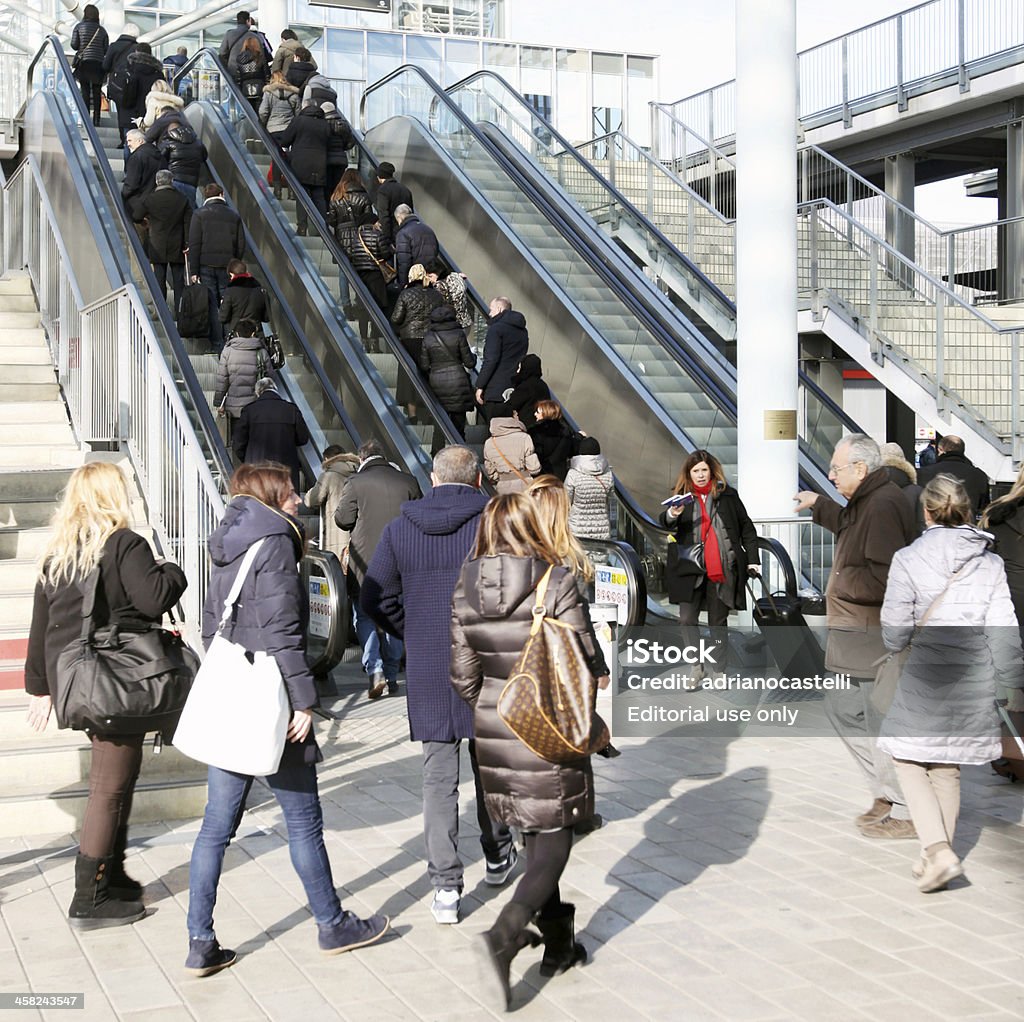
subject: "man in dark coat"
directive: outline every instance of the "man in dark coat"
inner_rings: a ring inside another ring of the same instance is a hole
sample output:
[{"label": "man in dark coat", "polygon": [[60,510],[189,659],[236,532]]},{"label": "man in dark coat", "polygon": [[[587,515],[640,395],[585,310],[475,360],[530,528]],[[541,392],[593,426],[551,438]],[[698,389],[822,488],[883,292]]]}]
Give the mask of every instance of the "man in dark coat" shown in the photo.
[{"label": "man in dark coat", "polygon": [[236,26],[227,32],[223,38],[218,53],[219,58],[233,75],[237,75],[239,56],[246,41],[250,36],[259,39],[258,34],[252,31],[251,16],[248,11],[239,11],[236,16]]},{"label": "man in dark coat", "polygon": [[407,284],[410,267],[417,264],[427,266],[436,260],[439,250],[438,240],[435,232],[416,215],[408,205],[402,204],[395,209],[394,217],[398,227],[395,242],[397,281],[403,289]]},{"label": "man in dark coat", "polygon": [[508,416],[509,412],[504,397],[504,392],[513,387],[513,378],[528,350],[529,338],[525,319],[521,313],[512,310],[511,301],[506,297],[499,297],[492,300],[489,307],[490,324],[486,336],[482,363],[477,378],[476,403],[482,407],[482,414],[487,421],[494,417]]},{"label": "man in dark coat", "polygon": [[[127,63],[129,55],[135,51],[140,30],[138,25],[127,21],[123,27],[121,35],[109,46],[103,59],[102,69],[106,79],[106,94],[109,101],[114,104],[119,113],[124,100],[124,91],[128,81],[128,72]],[[131,119],[126,119],[123,126],[119,115],[120,144],[124,147],[126,131]]]},{"label": "man in dark coat", "polygon": [[155,81],[166,81],[162,62],[154,56],[148,43],[139,42],[127,59],[127,68],[128,76],[123,95],[123,101],[118,107],[118,119],[119,125],[127,128],[131,121],[145,115],[146,99]]},{"label": "man in dark coat", "polygon": [[945,435],[938,443],[938,456],[935,462],[919,469],[917,476],[917,481],[923,489],[937,474],[948,474],[960,481],[967,493],[976,514],[980,513],[989,501],[990,486],[988,476],[965,456],[965,443],[959,436]]},{"label": "man in dark coat", "polygon": [[359,447],[360,467],[346,483],[335,517],[337,526],[351,533],[347,571],[355,628],[362,651],[362,666],[368,677],[368,693],[370,700],[379,698],[387,687],[390,694],[398,694],[397,677],[403,649],[401,641],[386,632],[379,634],[372,618],[360,608],[359,593],[385,525],[398,515],[405,500],[417,500],[422,494],[414,478],[388,462],[379,443],[371,438]]},{"label": "man in dark coat", "polygon": [[293,483],[298,492],[300,471],[299,450],[310,440],[310,434],[297,407],[280,396],[272,379],[265,377],[257,381],[255,388],[256,399],[243,408],[233,433],[232,446],[236,457],[243,463],[271,461],[285,465],[291,470]]},{"label": "man in dark coat", "polygon": [[828,634],[825,658],[826,669],[849,677],[850,687],[827,692],[824,712],[864,773],[874,798],[872,807],[854,821],[866,837],[896,839],[917,837],[891,758],[876,746],[881,715],[871,701],[877,662],[887,652],[881,638],[880,615],[893,555],[917,537],[913,511],[899,487],[888,479],[878,443],[863,434],[850,434],[836,446],[828,476],[847,502],[845,507],[825,496],[808,491],[797,493],[795,511],[811,508],[813,521],[837,535],[831,572],[826,591]]},{"label": "man in dark coat", "polygon": [[309,78],[317,72],[318,68],[317,63],[308,49],[301,46],[295,50],[293,59],[286,72],[286,81],[302,92]]},{"label": "man in dark coat", "polygon": [[204,188],[205,201],[203,206],[193,214],[189,235],[189,265],[193,282],[203,282],[210,294],[210,344],[218,352],[223,344],[223,332],[219,315],[219,304],[228,285],[227,265],[234,259],[239,259],[244,255],[245,245],[244,230],[240,216],[225,203],[222,187],[214,182]]},{"label": "man in dark coat", "polygon": [[219,314],[226,336],[234,335],[238,322],[244,319],[252,320],[260,324],[269,322],[268,304],[265,293],[259,283],[248,271],[247,264],[240,259],[234,259],[227,266],[229,282],[221,302]]},{"label": "man in dark coat", "polygon": [[159,170],[156,175],[156,189],[137,204],[141,213],[148,220],[148,252],[158,284],[165,298],[168,270],[170,271],[174,296],[174,307],[178,308],[182,291],[185,285],[184,274],[184,256],[192,215],[191,209],[185,197],[174,187],[171,173],[167,170]]},{"label": "man in dark coat", "polygon": [[121,188],[121,193],[125,208],[132,220],[138,222],[143,220],[141,202],[156,189],[156,175],[165,165],[162,157],[156,146],[146,142],[143,133],[134,128],[127,135],[128,156],[125,162],[125,170]]},{"label": "man in dark coat", "polygon": [[481,477],[476,455],[467,447],[453,446],[439,450],[433,461],[432,489],[425,498],[401,505],[401,514],[385,527],[364,580],[361,595],[362,608],[380,626],[405,642],[407,669],[407,705],[411,740],[422,742],[424,836],[428,859],[428,873],[435,893],[431,911],[438,923],[457,923],[460,896],[463,888],[463,865],[458,853],[460,741],[467,738],[476,791],[477,815],[486,862],[486,882],[503,884],[515,866],[517,855],[508,827],[492,822],[486,811],[473,740],[472,710],[451,688],[451,600],[461,568],[475,541],[479,517],[488,500],[479,491]]},{"label": "man in dark coat", "polygon": [[393,247],[398,225],[395,218],[395,212],[400,205],[405,205],[414,211],[414,204],[411,191],[394,178],[395,168],[393,164],[385,161],[380,163],[377,169],[377,187],[372,199],[377,212],[384,244],[389,250]]},{"label": "man in dark coat", "polygon": [[[323,218],[327,216],[327,199],[325,186],[327,178],[327,155],[331,137],[331,128],[325,119],[324,112],[312,101],[307,100],[281,136],[280,144],[283,149],[290,149],[289,164]],[[296,206],[297,233],[300,237],[307,235],[308,217],[304,205],[300,202]]]}]

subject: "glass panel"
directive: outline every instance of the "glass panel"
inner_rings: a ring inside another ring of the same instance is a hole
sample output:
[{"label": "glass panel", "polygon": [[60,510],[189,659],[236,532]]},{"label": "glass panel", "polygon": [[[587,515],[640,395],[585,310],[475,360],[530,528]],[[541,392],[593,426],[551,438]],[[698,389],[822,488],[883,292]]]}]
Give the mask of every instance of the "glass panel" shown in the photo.
[{"label": "glass panel", "polygon": [[521,66],[526,69],[526,67],[547,69],[552,69],[552,49],[545,47],[522,46],[521,51]]},{"label": "glass panel", "polygon": [[593,53],[592,58],[594,75],[612,75],[621,77],[623,70],[624,59],[622,54],[597,53]]},{"label": "glass panel", "polygon": [[588,95],[589,54],[585,51],[564,49],[558,49],[557,54],[557,83],[555,119],[555,126],[573,142],[583,142],[591,137],[591,122]]},{"label": "glass panel", "polygon": [[501,68],[515,68],[517,64],[517,48],[515,44],[493,43],[486,43],[484,47],[484,56],[485,66]]},{"label": "glass panel", "polygon": [[483,35],[490,37],[496,37],[500,38],[506,35],[505,0],[485,0],[483,16]]},{"label": "glass panel", "polygon": [[395,34],[375,33],[370,32],[366,33],[368,54],[367,63],[367,82],[374,82],[384,77],[403,63],[403,36]]},{"label": "glass panel", "polygon": [[364,79],[364,36],[362,32],[333,29],[327,33],[327,48],[325,73],[330,77],[336,77],[352,79]]},{"label": "glass panel", "polygon": [[482,0],[452,0],[452,29],[457,34],[478,36],[482,34],[482,14],[483,4]]},{"label": "glass panel", "polygon": [[409,35],[406,40],[407,52],[406,62],[420,67],[439,82],[441,78],[441,39]]},{"label": "glass panel", "polygon": [[654,58],[628,55],[627,58],[627,74],[629,78],[644,78],[653,79],[655,62]]},{"label": "glass panel", "polygon": [[481,67],[480,56],[480,44],[476,42],[459,41],[450,39],[445,42],[445,84],[449,85],[466,77]]},{"label": "glass panel", "polygon": [[[647,58],[627,57],[627,78],[625,83],[627,95],[626,116],[623,129],[638,145],[649,148],[652,144],[651,135],[651,124],[648,105],[656,99],[656,85],[653,76],[654,60]],[[641,66],[635,69],[635,62]]]}]

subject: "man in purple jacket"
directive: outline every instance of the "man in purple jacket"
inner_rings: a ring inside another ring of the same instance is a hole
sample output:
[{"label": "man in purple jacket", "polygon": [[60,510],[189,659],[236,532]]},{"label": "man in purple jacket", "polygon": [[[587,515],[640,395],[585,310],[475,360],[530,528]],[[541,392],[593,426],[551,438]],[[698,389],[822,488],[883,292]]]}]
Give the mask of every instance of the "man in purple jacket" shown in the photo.
[{"label": "man in purple jacket", "polygon": [[467,738],[476,791],[477,815],[486,862],[485,882],[496,886],[505,883],[516,865],[517,853],[507,826],[493,822],[487,815],[474,748],[472,711],[451,686],[451,601],[461,568],[472,548],[486,497],[479,492],[481,477],[476,455],[467,447],[453,446],[440,450],[434,458],[430,493],[422,499],[403,503],[400,515],[386,526],[367,571],[361,590],[361,608],[386,630],[404,640],[407,658],[407,698],[411,740],[423,743],[424,829],[430,879],[435,891],[431,909],[437,923],[457,924],[463,881],[463,865],[458,854],[458,789],[461,740]]}]

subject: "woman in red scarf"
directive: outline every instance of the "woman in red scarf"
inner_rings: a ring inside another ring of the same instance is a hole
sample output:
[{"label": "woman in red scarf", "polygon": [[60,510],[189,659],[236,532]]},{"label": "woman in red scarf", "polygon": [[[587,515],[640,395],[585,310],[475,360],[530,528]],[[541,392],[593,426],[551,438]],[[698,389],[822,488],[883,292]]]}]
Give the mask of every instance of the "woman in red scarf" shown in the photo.
[{"label": "woman in red scarf", "polygon": [[[670,542],[666,578],[670,602],[679,604],[684,644],[697,646],[699,641],[698,618],[702,609],[706,609],[713,640],[721,652],[714,653],[714,666],[707,664],[707,673],[725,674],[726,628],[729,611],[745,609],[746,578],[758,574],[757,534],[737,491],[727,484],[721,463],[706,450],[696,450],[685,459],[674,489],[674,495],[683,497],[683,501],[667,506],[661,516],[662,523],[672,531],[675,542]],[[698,543],[703,543],[703,570],[689,552]],[[694,681],[699,684],[702,674],[700,664],[693,671]]]}]

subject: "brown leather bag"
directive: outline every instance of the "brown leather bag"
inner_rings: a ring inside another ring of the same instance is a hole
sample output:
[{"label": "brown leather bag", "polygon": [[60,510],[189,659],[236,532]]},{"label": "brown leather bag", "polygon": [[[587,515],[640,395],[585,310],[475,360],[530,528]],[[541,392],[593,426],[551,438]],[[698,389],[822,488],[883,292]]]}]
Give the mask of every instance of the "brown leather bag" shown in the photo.
[{"label": "brown leather bag", "polygon": [[497,703],[498,714],[507,727],[536,755],[550,763],[565,763],[585,757],[610,743],[609,729],[593,708],[596,682],[574,629],[568,624],[550,616],[544,603],[552,571],[550,567],[538,584],[530,635],[511,672]]}]

